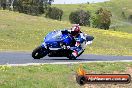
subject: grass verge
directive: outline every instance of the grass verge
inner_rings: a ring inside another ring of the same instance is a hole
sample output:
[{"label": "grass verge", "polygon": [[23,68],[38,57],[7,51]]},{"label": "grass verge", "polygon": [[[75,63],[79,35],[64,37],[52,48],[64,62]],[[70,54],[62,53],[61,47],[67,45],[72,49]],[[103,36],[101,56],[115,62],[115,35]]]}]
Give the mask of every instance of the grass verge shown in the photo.
[{"label": "grass verge", "polygon": [[[20,67],[22,66],[17,67],[1,66],[0,67],[0,87],[3,88],[40,88],[80,88],[80,86],[76,83],[75,79],[75,75],[78,68],[79,68],[79,64],[71,64],[67,65],[48,65],[32,66],[28,66]],[[130,62],[110,62],[112,63],[104,62],[101,62],[97,63],[90,63],[82,64],[84,69],[89,73],[95,73],[93,74],[100,73],[98,74],[107,73],[116,73],[114,74],[121,73],[121,74],[124,73],[131,74],[132,76],[132,63]],[[81,88],[83,88],[87,86],[89,88],[89,87],[92,88],[129,88],[132,86],[132,82],[129,84],[116,84],[118,85],[110,84],[92,84],[81,86]]]}]

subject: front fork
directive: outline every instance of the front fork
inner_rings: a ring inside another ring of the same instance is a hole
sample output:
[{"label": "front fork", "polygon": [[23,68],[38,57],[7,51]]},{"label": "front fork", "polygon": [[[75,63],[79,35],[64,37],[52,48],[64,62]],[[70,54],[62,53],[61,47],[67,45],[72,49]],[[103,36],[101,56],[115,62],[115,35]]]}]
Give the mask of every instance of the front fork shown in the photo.
[{"label": "front fork", "polygon": [[41,45],[42,49],[43,52],[41,53],[47,53],[48,55],[49,51],[48,47],[47,47],[45,42],[44,41]]},{"label": "front fork", "polygon": [[42,48],[46,48],[47,50],[47,47],[45,42],[44,41],[41,45]]}]

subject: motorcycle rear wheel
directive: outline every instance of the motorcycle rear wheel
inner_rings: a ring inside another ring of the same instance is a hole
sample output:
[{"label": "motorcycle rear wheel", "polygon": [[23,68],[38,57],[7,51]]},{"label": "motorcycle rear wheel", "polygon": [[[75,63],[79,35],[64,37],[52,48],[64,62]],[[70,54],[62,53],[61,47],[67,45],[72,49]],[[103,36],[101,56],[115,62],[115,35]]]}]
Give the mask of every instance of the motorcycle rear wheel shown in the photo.
[{"label": "motorcycle rear wheel", "polygon": [[73,56],[74,55],[70,55],[68,56],[69,60],[76,60],[77,57]]}]

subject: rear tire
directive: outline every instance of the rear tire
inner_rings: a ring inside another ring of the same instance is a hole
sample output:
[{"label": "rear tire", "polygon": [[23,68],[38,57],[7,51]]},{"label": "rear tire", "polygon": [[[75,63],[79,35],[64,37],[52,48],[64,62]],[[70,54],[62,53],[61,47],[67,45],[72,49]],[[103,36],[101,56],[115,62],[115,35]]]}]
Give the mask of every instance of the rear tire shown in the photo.
[{"label": "rear tire", "polygon": [[48,51],[46,49],[41,47],[40,45],[39,47],[35,48],[32,53],[32,57],[35,59],[39,59],[42,58],[47,55],[46,51]]},{"label": "rear tire", "polygon": [[68,56],[69,60],[76,60],[77,57],[76,57],[71,54],[72,55]]}]

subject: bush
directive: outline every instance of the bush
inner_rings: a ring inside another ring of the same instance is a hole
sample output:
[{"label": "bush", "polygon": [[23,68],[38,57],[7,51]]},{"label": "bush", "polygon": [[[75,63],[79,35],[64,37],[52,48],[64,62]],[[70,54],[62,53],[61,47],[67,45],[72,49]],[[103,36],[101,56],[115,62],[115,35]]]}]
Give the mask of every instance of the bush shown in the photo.
[{"label": "bush", "polygon": [[16,11],[23,13],[29,14],[32,15],[37,15],[45,13],[44,12],[44,10],[47,10],[45,8],[47,7],[48,3],[47,4],[48,0],[38,0],[40,1],[36,0],[15,0],[13,3],[13,10]]},{"label": "bush", "polygon": [[128,20],[128,21],[132,23],[132,15],[129,15]]},{"label": "bush", "polygon": [[121,14],[122,18],[126,19],[126,16],[124,11],[123,10]]},{"label": "bush", "polygon": [[64,11],[60,9],[55,7],[49,7],[46,13],[46,17],[48,17],[52,19],[61,20],[62,18],[63,12]]},{"label": "bush", "polygon": [[100,8],[99,11],[98,9],[95,15],[95,16],[92,17],[92,26],[94,27],[103,29],[108,30],[111,23],[111,19],[110,19],[112,15],[111,12],[105,9]]},{"label": "bush", "polygon": [[74,24],[78,24],[82,26],[86,26],[86,25],[90,26],[90,20],[89,22],[90,16],[90,14],[87,10],[87,12],[83,10],[78,10],[74,12],[72,12],[70,13],[69,18],[70,22]]},{"label": "bush", "polygon": [[97,15],[93,15],[91,18],[91,23],[93,28],[98,28],[100,23],[99,21],[100,17]]}]

